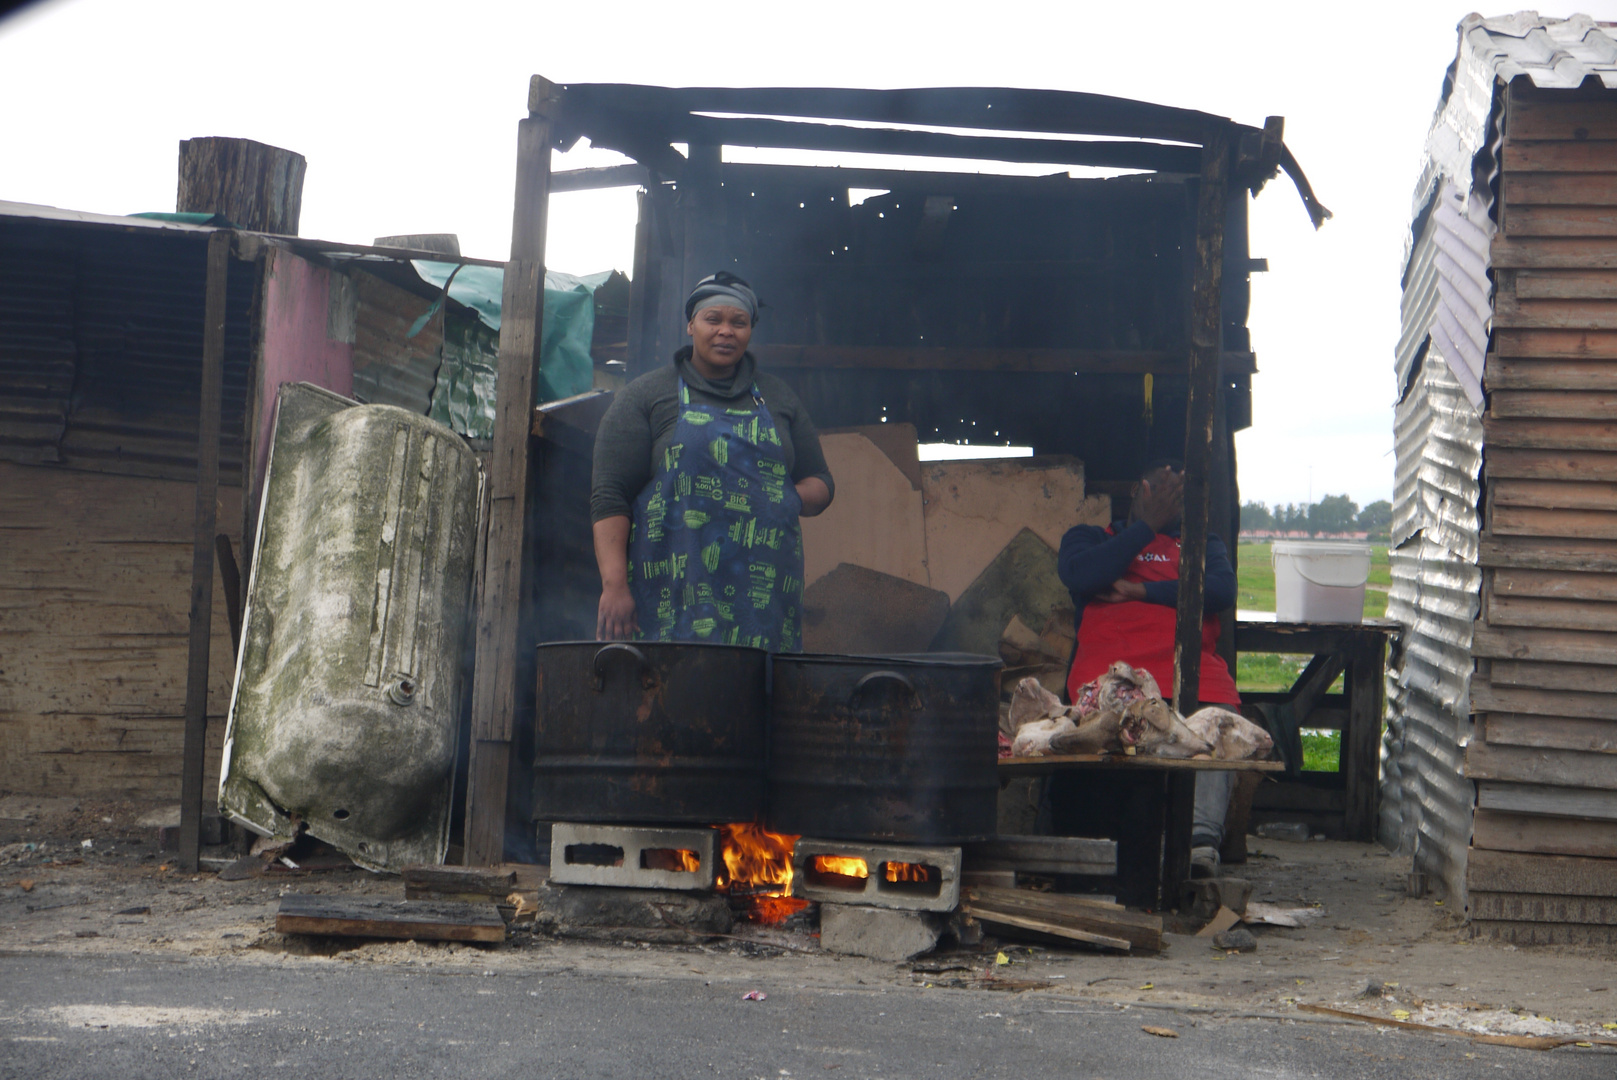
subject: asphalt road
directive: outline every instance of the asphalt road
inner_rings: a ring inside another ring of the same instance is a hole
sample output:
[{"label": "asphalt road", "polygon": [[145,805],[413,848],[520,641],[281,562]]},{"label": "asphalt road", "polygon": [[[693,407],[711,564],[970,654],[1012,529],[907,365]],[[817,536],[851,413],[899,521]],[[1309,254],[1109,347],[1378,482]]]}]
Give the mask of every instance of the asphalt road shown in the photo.
[{"label": "asphalt road", "polygon": [[[1613,1077],[1617,1056],[1597,1051],[1534,1052],[1352,1025],[1231,1019],[983,991],[768,988],[766,1001],[746,1001],[731,986],[570,972],[501,973],[424,971],[391,965],[300,959],[278,963],[14,954],[0,957],[0,1077],[130,1080],[147,1077],[454,1078],[827,1077],[835,1080],[955,1077],[1167,1078],[1191,1080],[1299,1077],[1550,1078]],[[1172,1028],[1177,1039],[1143,1033],[1144,1024]]]}]

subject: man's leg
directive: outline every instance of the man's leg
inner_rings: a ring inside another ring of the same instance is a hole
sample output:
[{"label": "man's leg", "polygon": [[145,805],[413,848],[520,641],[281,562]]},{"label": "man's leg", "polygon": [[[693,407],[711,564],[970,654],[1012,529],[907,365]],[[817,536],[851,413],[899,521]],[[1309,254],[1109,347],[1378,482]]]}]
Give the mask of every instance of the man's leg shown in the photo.
[{"label": "man's leg", "polygon": [[1206,770],[1197,773],[1196,779],[1191,841],[1192,849],[1192,875],[1202,877],[1216,876],[1219,868],[1218,851],[1223,841],[1225,820],[1234,787],[1235,773],[1225,770]]}]

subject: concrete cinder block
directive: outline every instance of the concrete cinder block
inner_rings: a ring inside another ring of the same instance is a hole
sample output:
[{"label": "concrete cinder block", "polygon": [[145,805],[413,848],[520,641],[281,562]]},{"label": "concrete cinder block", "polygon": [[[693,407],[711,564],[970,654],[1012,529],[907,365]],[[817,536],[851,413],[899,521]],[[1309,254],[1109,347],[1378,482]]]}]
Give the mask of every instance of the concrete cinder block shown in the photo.
[{"label": "concrete cinder block", "polygon": [[[797,843],[793,857],[793,895],[828,903],[868,905],[893,909],[948,912],[958,907],[962,850],[958,847],[933,847],[873,844],[802,837]],[[861,859],[866,864],[866,876],[827,875],[814,870],[817,856],[834,856]],[[927,882],[889,882],[885,868],[889,864],[918,864],[929,868]]]},{"label": "concrete cinder block", "polygon": [[1244,879],[1228,877],[1187,880],[1181,884],[1180,910],[1202,920],[1211,919],[1221,907],[1226,907],[1237,914],[1244,913],[1252,892],[1252,884]]},{"label": "concrete cinder block", "polygon": [[[715,886],[719,853],[717,831],[709,828],[682,828],[678,829],[557,823],[551,829],[551,879],[554,883],[648,889],[711,890]],[[699,863],[695,870],[672,869],[664,852],[672,851],[694,852]]]},{"label": "concrete cinder block", "polygon": [[820,911],[822,948],[830,952],[867,957],[884,961],[901,962],[929,951],[935,947],[947,918],[937,913],[832,903],[822,903]]}]

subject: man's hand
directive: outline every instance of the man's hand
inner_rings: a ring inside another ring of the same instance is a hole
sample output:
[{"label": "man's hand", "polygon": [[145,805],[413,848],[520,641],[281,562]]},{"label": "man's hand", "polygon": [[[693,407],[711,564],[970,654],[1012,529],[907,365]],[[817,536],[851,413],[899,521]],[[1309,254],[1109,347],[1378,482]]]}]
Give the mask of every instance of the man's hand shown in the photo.
[{"label": "man's hand", "polygon": [[1112,584],[1105,592],[1096,595],[1091,599],[1105,603],[1118,603],[1130,601],[1144,601],[1146,593],[1142,583],[1119,579]]},{"label": "man's hand", "polygon": [[1140,519],[1146,522],[1154,532],[1162,532],[1182,516],[1184,475],[1165,468],[1154,474],[1154,479],[1140,481],[1139,490]]},{"label": "man's hand", "polygon": [[627,583],[603,588],[598,610],[597,639],[601,641],[632,640],[638,628],[635,602]]}]

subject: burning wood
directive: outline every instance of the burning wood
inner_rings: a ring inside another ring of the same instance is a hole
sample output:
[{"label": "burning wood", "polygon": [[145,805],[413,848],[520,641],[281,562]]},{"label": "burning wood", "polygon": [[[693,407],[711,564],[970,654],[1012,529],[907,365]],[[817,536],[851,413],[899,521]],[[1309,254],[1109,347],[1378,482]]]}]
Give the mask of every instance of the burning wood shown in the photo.
[{"label": "burning wood", "polygon": [[925,883],[935,880],[936,868],[918,863],[894,862],[890,861],[883,864],[885,881],[892,883]]},{"label": "burning wood", "polygon": [[826,855],[814,856],[813,869],[819,873],[834,874],[862,879],[869,878],[867,862],[861,858]]},{"label": "burning wood", "polygon": [[799,836],[771,832],[756,823],[737,823],[719,826],[723,869],[720,874],[717,887],[735,898],[747,898],[746,918],[769,925],[777,924],[808,905],[808,901],[790,896],[793,874],[792,855]]},{"label": "burning wood", "polygon": [[697,872],[700,867],[700,855],[694,850],[671,848],[645,849],[641,854],[641,868],[677,872]]}]

